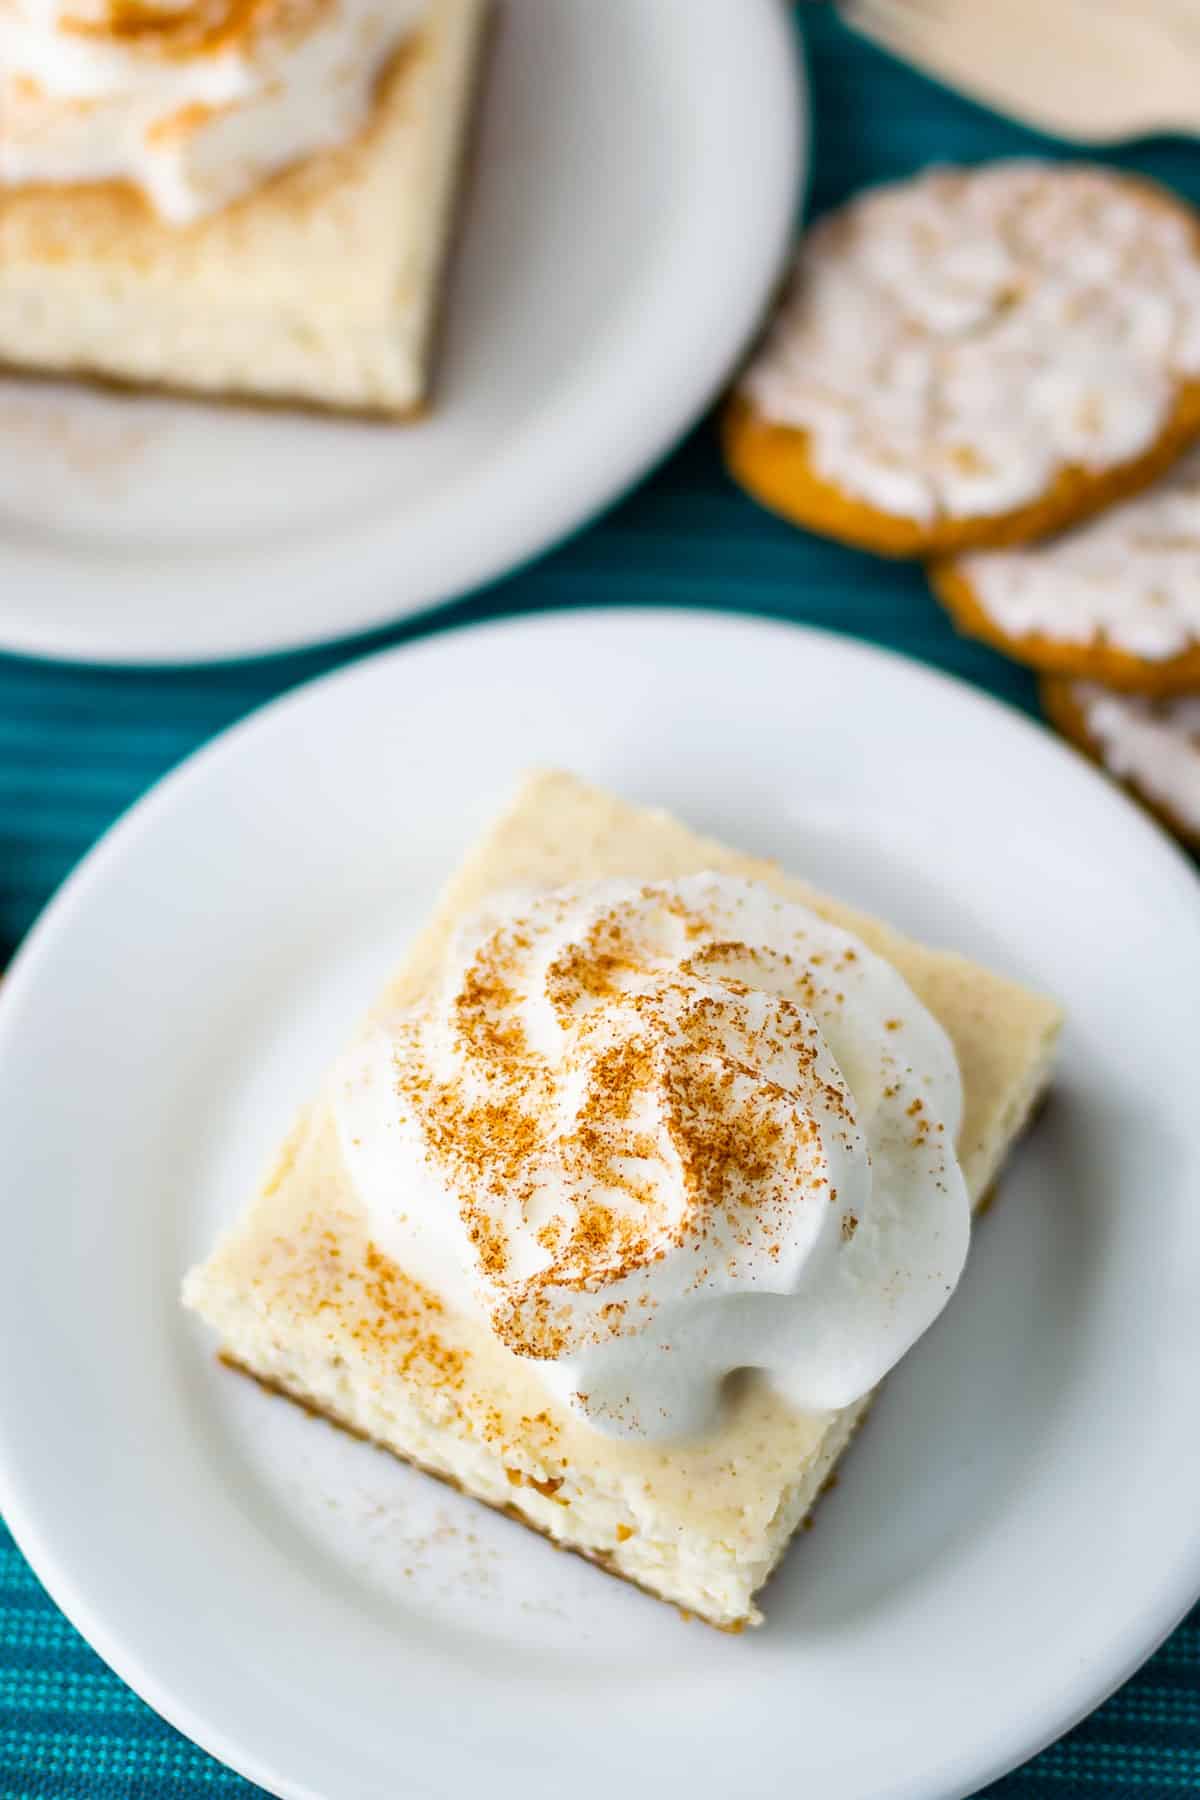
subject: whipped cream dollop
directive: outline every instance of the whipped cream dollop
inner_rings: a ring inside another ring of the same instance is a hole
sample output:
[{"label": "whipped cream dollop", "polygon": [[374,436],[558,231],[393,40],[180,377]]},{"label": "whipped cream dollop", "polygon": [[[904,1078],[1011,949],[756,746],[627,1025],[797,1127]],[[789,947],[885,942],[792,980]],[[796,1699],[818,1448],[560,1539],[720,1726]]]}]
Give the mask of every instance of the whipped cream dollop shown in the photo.
[{"label": "whipped cream dollop", "polygon": [[836,487],[893,515],[916,519],[1000,514],[1038,499],[1066,466],[1098,471],[1142,455],[1163,428],[1181,384],[1200,377],[1200,240],[1189,213],[1115,171],[1023,160],[966,169],[940,169],[865,193],[806,233],[782,308],[744,379],[745,395],[766,419],[806,431],[812,465]]},{"label": "whipped cream dollop", "polygon": [[281,169],[303,158],[346,142],[365,126],[382,71],[426,11],[421,0],[146,0],[0,0],[0,183],[66,185],[121,181],[137,187],[165,221],[183,226],[232,202]]},{"label": "whipped cream dollop", "polygon": [[958,1066],[948,1038],[894,969],[845,932],[758,884],[714,873],[667,882],[618,881],[510,897],[465,930],[450,948],[441,985],[418,1007],[377,1019],[338,1070],[333,1103],[342,1152],[378,1247],[455,1309],[481,1318],[508,1349],[534,1361],[548,1389],[604,1433],[651,1438],[699,1434],[718,1418],[726,1376],[757,1368],[799,1409],[845,1406],[873,1386],[936,1318],[957,1282],[969,1244],[969,1202],[954,1151],[962,1104]]}]

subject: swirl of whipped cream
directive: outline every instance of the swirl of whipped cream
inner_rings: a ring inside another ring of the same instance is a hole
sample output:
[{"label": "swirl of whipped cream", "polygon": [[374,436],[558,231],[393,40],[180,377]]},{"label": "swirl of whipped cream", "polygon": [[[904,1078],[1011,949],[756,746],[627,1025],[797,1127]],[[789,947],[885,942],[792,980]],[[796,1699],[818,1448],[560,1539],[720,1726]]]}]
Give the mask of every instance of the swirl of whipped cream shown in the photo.
[{"label": "swirl of whipped cream", "polygon": [[0,183],[69,185],[124,181],[138,188],[165,221],[182,226],[228,204],[295,161],[347,141],[366,123],[381,71],[424,13],[422,0],[139,0],[0,0]]},{"label": "swirl of whipped cream", "polygon": [[845,1406],[873,1386],[935,1319],[957,1282],[967,1251],[970,1207],[953,1148],[961,1117],[961,1082],[950,1041],[893,968],[845,932],[758,884],[714,873],[643,885],[623,880],[510,898],[466,929],[450,950],[441,988],[414,1009],[377,1020],[339,1069],[333,1103],[344,1159],[380,1248],[455,1308],[481,1318],[512,1352],[536,1361],[546,1386],[598,1429],[618,1436],[679,1437],[705,1431],[719,1415],[724,1378],[739,1368],[757,1368],[800,1409]]}]

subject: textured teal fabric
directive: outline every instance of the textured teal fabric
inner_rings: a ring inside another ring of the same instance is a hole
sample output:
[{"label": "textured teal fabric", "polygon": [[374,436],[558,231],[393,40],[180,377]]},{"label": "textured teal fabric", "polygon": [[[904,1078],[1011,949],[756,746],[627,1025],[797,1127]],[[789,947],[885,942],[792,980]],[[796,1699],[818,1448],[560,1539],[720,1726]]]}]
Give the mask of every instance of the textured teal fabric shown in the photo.
[{"label": "textured teal fabric", "polygon": [[[348,647],[220,669],[147,674],[63,668],[0,657],[0,949],[12,949],[56,886],[111,821],[180,758],[260,702],[366,649],[503,613],[592,604],[699,605],[813,622],[889,644],[965,677],[1022,708],[1033,709],[1033,685],[1026,675],[982,648],[956,639],[915,571],[880,564],[791,530],[754,507],[723,475],[710,423],[705,425],[634,495],[565,547],[480,596]],[[185,1795],[248,1796],[256,1792],[164,1725],[111,1674],[58,1613],[0,1526],[0,1795],[5,1800],[184,1800]],[[1053,147],[936,88],[851,38],[825,8],[805,8],[816,105],[813,207],[820,210],[868,182],[910,171],[931,160],[967,160]],[[1200,1615],[1198,1611],[1135,1679],[1071,1735],[989,1791],[1010,1800],[1160,1800],[1200,1791]],[[1136,147],[1117,159],[1164,179],[1200,200],[1200,147],[1162,142]]]}]

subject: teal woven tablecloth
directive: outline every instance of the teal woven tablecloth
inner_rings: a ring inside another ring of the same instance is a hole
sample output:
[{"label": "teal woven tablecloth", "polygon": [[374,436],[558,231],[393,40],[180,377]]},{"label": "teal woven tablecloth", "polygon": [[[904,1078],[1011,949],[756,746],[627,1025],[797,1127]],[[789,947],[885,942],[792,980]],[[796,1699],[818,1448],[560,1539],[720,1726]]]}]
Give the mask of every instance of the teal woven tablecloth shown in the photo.
[{"label": "teal woven tablecloth", "polygon": [[[704,425],[644,487],[598,524],[530,570],[428,619],[343,648],[221,669],[146,674],[73,669],[0,658],[0,950],[11,951],[63,877],[122,809],[188,752],[259,703],[363,650],[504,613],[587,604],[703,605],[814,622],[889,644],[971,680],[1023,709],[1033,710],[1032,680],[983,648],[956,639],[915,571],[880,564],[796,533],[752,506],[723,475],[710,425]],[[5,1800],[184,1800],[185,1795],[248,1796],[258,1792],[168,1728],[111,1674],[58,1613],[0,1525],[0,1795]],[[807,20],[815,107],[814,209],[824,208],[862,185],[939,159],[966,160],[1047,148],[1040,140],[950,96],[852,39],[823,7]],[[1200,1791],[1200,1615],[1198,1610],[1134,1681],[1063,1741],[989,1791],[1005,1800],[1156,1800]],[[1119,157],[1200,199],[1200,146],[1157,142]]]}]

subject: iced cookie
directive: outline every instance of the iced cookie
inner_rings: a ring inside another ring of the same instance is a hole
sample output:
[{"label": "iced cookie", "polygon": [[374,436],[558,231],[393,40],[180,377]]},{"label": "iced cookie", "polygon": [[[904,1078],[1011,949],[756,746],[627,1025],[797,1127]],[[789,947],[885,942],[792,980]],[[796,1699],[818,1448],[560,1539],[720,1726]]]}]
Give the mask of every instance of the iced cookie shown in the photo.
[{"label": "iced cookie", "polygon": [[1145,485],[1200,431],[1200,225],[1190,207],[1149,183],[1105,168],[1019,161],[961,170],[941,169],[867,193],[807,233],[784,302],[726,409],[723,440],[731,472],[756,498],[799,524],[885,555],[926,557],[1044,536]]},{"label": "iced cookie", "polygon": [[1007,550],[980,551],[931,565],[930,580],[960,630],[993,644],[1016,659],[1044,671],[1086,677],[1113,687],[1157,694],[1200,688],[1200,449],[1188,451],[1153,487],[1051,541]]},{"label": "iced cookie", "polygon": [[1043,707],[1052,723],[1123,783],[1182,840],[1200,850],[1200,694],[1181,695],[1161,700],[1107,690],[1091,683],[1060,677],[1044,677],[1042,684]]}]

